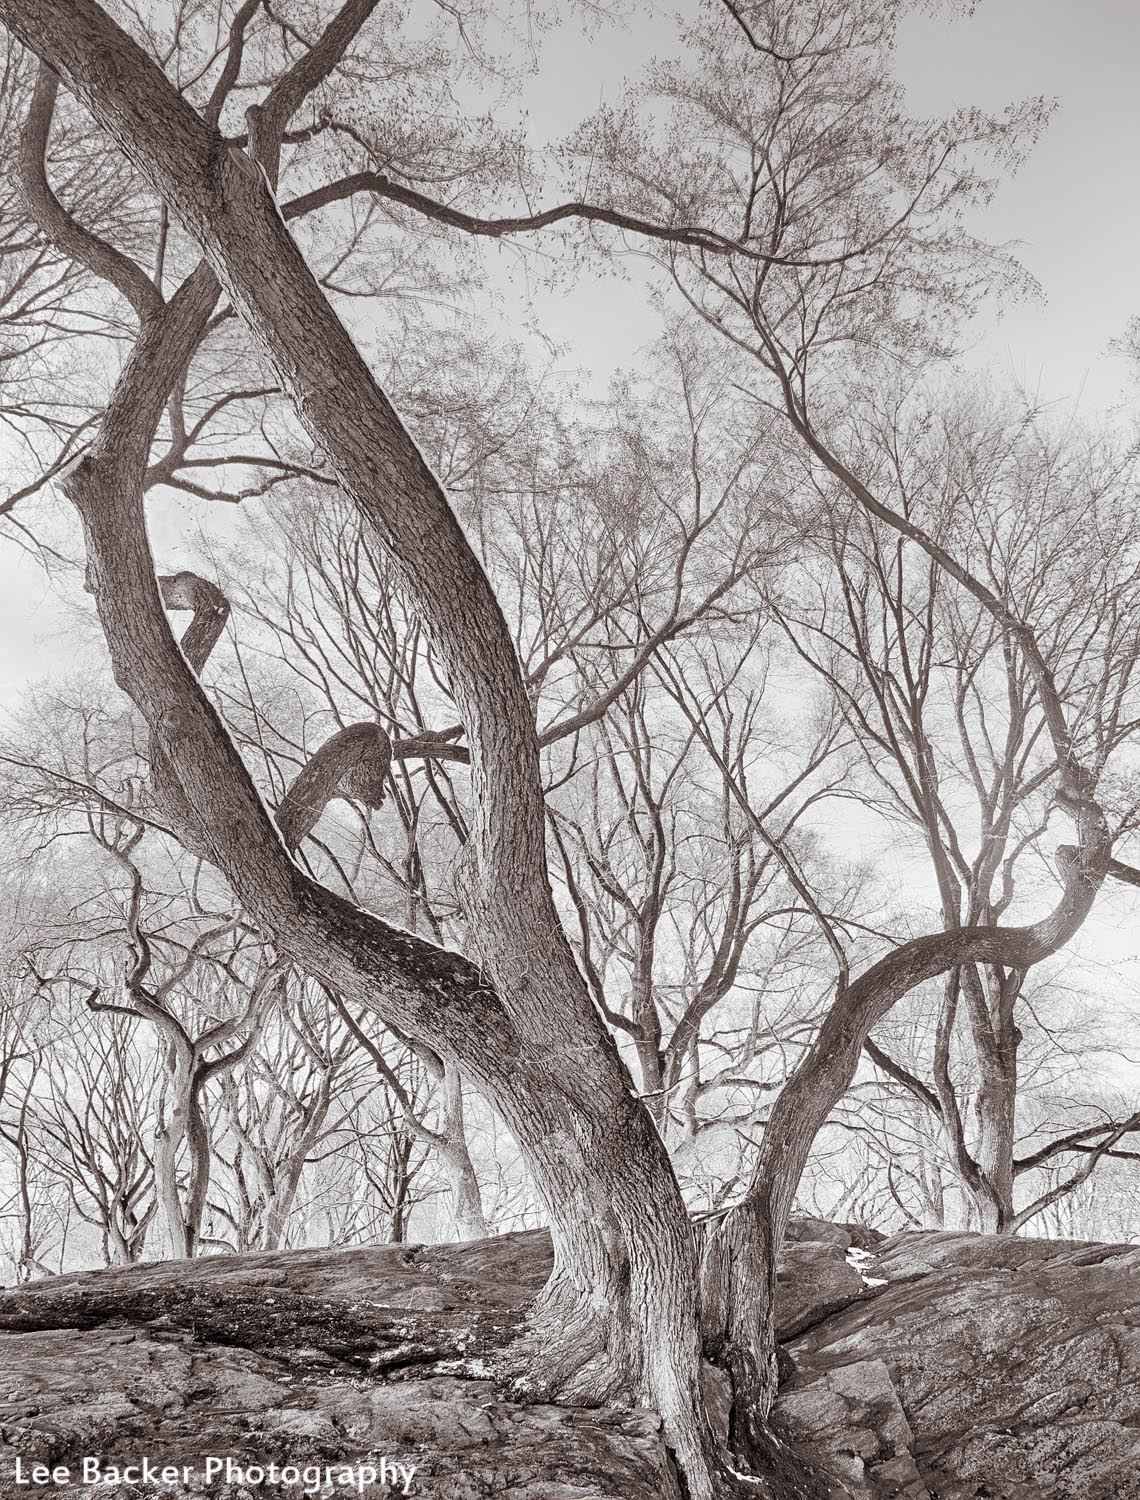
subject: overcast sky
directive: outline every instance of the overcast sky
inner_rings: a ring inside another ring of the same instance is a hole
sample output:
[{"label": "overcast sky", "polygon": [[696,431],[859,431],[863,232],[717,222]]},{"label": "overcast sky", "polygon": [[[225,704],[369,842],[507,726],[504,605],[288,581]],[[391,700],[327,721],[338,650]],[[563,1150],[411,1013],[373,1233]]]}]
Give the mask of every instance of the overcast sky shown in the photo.
[{"label": "overcast sky", "polygon": [[[970,228],[995,242],[1020,241],[1019,258],[1041,285],[1042,298],[979,323],[969,361],[1058,402],[1073,402],[1090,419],[1135,399],[1126,365],[1106,348],[1140,306],[1137,248],[1140,243],[1140,0],[980,0],[973,17],[912,16],[902,30],[896,65],[915,114],[940,114],[963,104],[994,108],[1027,96],[1046,94],[1057,101],[1050,125],[1017,176],[1003,183],[987,212]],[[590,108],[618,98],[623,77],[636,74],[662,28],[646,9],[619,35],[608,29],[590,38],[569,24],[546,42],[540,76],[527,101],[536,134],[564,135]],[[638,290],[582,276],[572,290],[538,298],[540,324],[584,369],[594,390],[601,392],[614,368],[631,361],[657,330],[656,316]],[[1110,882],[1098,901],[1098,911],[1068,951],[1085,976],[1099,972],[1128,1005],[1125,962],[1139,958],[1131,893]]]},{"label": "overcast sky", "polygon": [[[974,17],[949,21],[927,16],[906,23],[897,61],[915,113],[934,113],[971,102],[989,108],[1031,94],[1055,95],[1059,104],[1049,129],[1018,176],[1004,184],[977,230],[993,240],[1022,242],[1021,259],[1043,287],[1044,299],[979,328],[971,360],[1040,390],[1046,398],[1079,402],[1090,417],[1121,403],[1128,371],[1105,347],[1140,307],[1136,252],[1140,239],[1137,157],[1140,153],[1140,0],[981,0]],[[591,37],[569,24],[546,39],[542,67],[527,97],[535,136],[561,137],[602,101],[617,99],[623,78],[637,73],[663,31],[647,9],[621,33],[606,27]],[[589,387],[601,394],[615,368],[633,362],[658,329],[656,316],[639,289],[584,274],[561,295],[541,294],[537,323],[562,349],[562,364],[582,369]],[[60,606],[38,566],[7,544],[0,555],[0,705],[14,702],[27,682],[73,666],[75,614]],[[1138,958],[1133,902],[1125,888],[1109,884],[1070,955],[1086,976],[1102,972],[1105,990],[1137,1007],[1122,962]],[[527,290],[515,256],[502,251],[503,325],[510,331],[525,308]],[[172,555],[163,555],[163,567],[186,565]]]},{"label": "overcast sky", "polygon": [[1120,400],[1124,374],[1120,361],[1106,356],[1105,347],[1140,305],[1136,250],[1140,233],[1140,87],[1140,5],[1134,0],[983,0],[972,18],[952,22],[916,21],[906,26],[898,64],[916,108],[938,110],[968,102],[995,107],[1007,99],[1042,93],[1056,97],[1058,107],[1050,127],[1019,174],[1002,187],[983,225],[991,239],[1023,241],[1021,259],[1042,285],[1045,302],[1011,311],[986,337],[978,355],[1032,383],[1040,379],[1047,394],[1068,399],[1083,391],[1082,405],[1095,412]]},{"label": "overcast sky", "polygon": [[[981,0],[974,17],[949,21],[928,17],[907,21],[897,61],[916,112],[932,112],[971,102],[990,107],[1034,92],[1056,95],[1059,106],[1048,131],[1017,178],[1004,184],[979,230],[995,239],[1023,241],[1022,259],[1044,288],[1044,302],[1012,310],[997,325],[978,329],[979,344],[971,357],[1040,389],[1050,399],[1080,399],[1090,415],[1119,401],[1127,372],[1104,349],[1140,305],[1136,263],[1140,216],[1136,161],[1140,143],[1140,91],[1135,80],[1140,51],[1140,2],[1128,0]],[[665,32],[647,7],[621,32],[607,26],[588,37],[574,21],[545,39],[542,68],[527,96],[536,135],[561,136],[603,99],[616,99],[624,76],[635,74]],[[594,390],[603,389],[614,367],[631,362],[656,331],[655,315],[640,294],[612,279],[598,283],[585,275],[575,289],[539,300],[539,323],[565,349],[564,362],[587,371]],[[0,562],[0,628],[6,645],[0,699],[63,658],[59,622],[39,569],[7,548]],[[524,286],[516,271],[514,285],[505,284],[503,315],[507,328],[522,310]]]},{"label": "overcast sky", "polygon": [[[1021,259],[1043,287],[1044,301],[1009,310],[997,325],[977,329],[979,345],[970,358],[1041,390],[1050,399],[1080,399],[1089,416],[1119,402],[1127,374],[1121,361],[1106,354],[1106,346],[1140,305],[1136,250],[1140,240],[1140,85],[1140,3],[1136,0],[981,0],[972,18],[909,17],[899,40],[898,69],[916,114],[940,113],[959,105],[994,107],[1031,95],[1055,96],[1058,106],[1048,130],[1017,177],[1004,183],[986,216],[972,227],[994,241],[1022,241]],[[568,23],[545,45],[541,72],[528,100],[536,134],[562,134],[599,102],[617,100],[623,76],[634,76],[664,30],[646,9],[620,33],[608,28],[590,36]],[[554,339],[569,346],[595,378],[633,355],[654,334],[654,316],[641,300],[614,284],[581,282],[576,291],[541,301],[542,322]]]}]

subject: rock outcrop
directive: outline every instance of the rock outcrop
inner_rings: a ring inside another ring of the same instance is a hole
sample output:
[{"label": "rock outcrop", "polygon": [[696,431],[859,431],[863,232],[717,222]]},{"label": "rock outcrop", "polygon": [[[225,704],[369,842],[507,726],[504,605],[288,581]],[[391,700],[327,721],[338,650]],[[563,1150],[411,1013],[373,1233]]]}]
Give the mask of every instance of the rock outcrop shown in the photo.
[{"label": "rock outcrop", "polygon": [[[175,1500],[200,1493],[227,1500],[366,1494],[385,1495],[407,1493],[439,1500],[681,1500],[653,1413],[513,1405],[490,1378],[489,1358],[506,1342],[550,1268],[549,1240],[532,1232],[461,1246],[291,1252],[168,1263],[66,1277],[0,1292],[0,1495],[98,1495],[104,1500]],[[778,1426],[834,1477],[837,1492],[886,1500],[1140,1500],[1140,1249],[952,1234],[906,1234],[884,1242],[862,1231],[810,1220],[795,1224],[780,1277],[780,1328],[784,1353]],[[25,1484],[36,1463],[69,1468],[73,1486]],[[267,1470],[253,1483],[246,1472],[205,1476],[211,1456]],[[114,1472],[145,1460],[178,1474],[169,1481]],[[83,1457],[100,1459],[99,1485],[81,1485]],[[269,1481],[271,1465],[299,1475],[283,1486]]]},{"label": "rock outcrop", "polygon": [[785,1435],[804,1441],[854,1495],[914,1500],[1140,1500],[1140,1248],[947,1233],[906,1233],[884,1243],[870,1256],[852,1256],[867,1283],[867,1294],[788,1340],[792,1372],[782,1387],[778,1413]]}]

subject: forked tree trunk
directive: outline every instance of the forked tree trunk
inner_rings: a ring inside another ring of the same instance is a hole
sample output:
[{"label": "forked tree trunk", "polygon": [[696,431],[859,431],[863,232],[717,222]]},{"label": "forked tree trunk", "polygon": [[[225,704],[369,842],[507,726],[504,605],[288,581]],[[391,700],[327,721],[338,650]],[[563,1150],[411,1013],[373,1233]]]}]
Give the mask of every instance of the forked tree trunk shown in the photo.
[{"label": "forked tree trunk", "polygon": [[124,1266],[132,1264],[134,1259],[129,1243],[120,1226],[114,1221],[112,1212],[112,1221],[108,1224],[106,1233],[107,1257],[109,1264],[115,1266]]},{"label": "forked tree trunk", "polygon": [[58,70],[198,239],[241,316],[272,360],[303,421],[328,456],[344,488],[383,539],[406,587],[423,609],[469,736],[474,850],[479,876],[480,968],[392,928],[315,884],[288,858],[241,761],[169,632],[142,523],[142,481],[164,394],[188,354],[207,296],[201,279],[143,325],[98,437],[65,482],[85,521],[89,575],[118,681],[137,704],[183,790],[189,838],[226,874],[248,915],[285,956],[449,1058],[488,1091],[526,1152],[550,1215],[556,1267],[533,1318],[531,1388],[594,1400],[632,1396],[658,1409],[693,1500],[711,1500],[721,1472],[701,1400],[696,1261],[687,1215],[661,1141],[594,1009],[557,919],[546,868],[543,806],[533,714],[504,618],[443,494],[293,245],[258,167],[204,124],[145,54],[90,0],[0,0],[0,16]]},{"label": "forked tree trunk", "polygon": [[[168,1108],[164,1106],[155,1134],[155,1155],[154,1166],[156,1191],[173,1257],[187,1259],[197,1254],[210,1181],[211,1163],[209,1132],[201,1104],[201,1092],[185,1059],[178,1057],[175,1061],[168,1083],[172,1098]],[[186,1147],[185,1184],[180,1184],[179,1159]]]},{"label": "forked tree trunk", "polygon": [[[1053,911],[1030,926],[963,928],[912,940],[879,961],[839,992],[814,1042],[779,1094],[767,1122],[750,1188],[743,1203],[727,1215],[707,1241],[702,1267],[706,1344],[710,1357],[733,1378],[735,1400],[730,1435],[735,1452],[748,1462],[766,1442],[765,1422],[776,1390],[775,1294],[777,1255],[786,1230],[796,1192],[816,1136],[853,1081],[867,1035],[903,996],[925,981],[967,963],[991,963],[1002,968],[1025,970],[1058,950],[1082,925],[1104,880],[1110,862],[1110,834],[1100,806],[1087,794],[1073,810],[1080,844],[1057,851],[1064,889]],[[1081,767],[1073,760],[1066,769],[1074,784],[1081,784]]]},{"label": "forked tree trunk", "polygon": [[[471,763],[478,965],[394,929],[314,883],[290,860],[238,754],[169,633],[143,525],[143,476],[166,392],[185,364],[214,296],[200,276],[160,312],[147,315],[98,437],[65,482],[85,524],[89,577],[118,681],[147,718],[157,749],[181,785],[187,838],[223,871],[251,919],[283,955],[449,1059],[486,1090],[521,1144],[549,1214],[555,1247],[555,1270],[534,1311],[523,1375],[533,1392],[594,1401],[632,1397],[657,1409],[692,1500],[734,1494],[737,1483],[720,1460],[702,1401],[696,1253],[687,1215],[661,1140],[595,1010],[559,924],[547,877],[541,783],[533,716],[505,619],[437,483],[327,303],[286,230],[260,167],[206,125],[148,57],[90,0],[0,0],[0,18],[59,72],[194,236],[344,489],[385,546],[399,580],[424,614],[467,732]],[[772,1389],[775,1256],[813,1135],[850,1081],[870,1024],[920,979],[964,961],[1018,962],[1019,947],[1040,948],[1037,929],[987,930],[917,941],[852,986],[773,1112],[750,1200],[719,1226],[705,1261],[711,1349],[736,1379],[734,1437],[742,1455],[763,1451]],[[751,1495],[806,1494],[807,1486],[767,1481],[740,1489]],[[1078,872],[1093,890],[1104,873],[1090,858]]]},{"label": "forked tree trunk", "polygon": [[[464,1071],[486,1090],[524,1150],[549,1216],[555,1247],[555,1270],[535,1309],[531,1332],[519,1348],[521,1383],[530,1393],[590,1401],[638,1399],[658,1410],[693,1500],[731,1493],[701,1401],[696,1257],[688,1218],[663,1145],[647,1111],[633,1098],[612,1042],[587,1000],[568,947],[551,933],[532,934],[520,927],[518,905],[506,896],[481,903],[484,970],[382,925],[279,861],[249,818],[259,803],[233,747],[225,775],[211,768],[199,782],[184,774],[186,793],[206,828],[223,831],[213,841],[214,856],[259,928],[294,964],[324,977],[354,1003],[391,1017],[408,1036],[461,1059]],[[172,733],[190,754],[220,728],[204,698],[179,696],[169,711],[171,673],[186,667],[171,639],[163,650],[172,654],[151,679],[138,602],[154,572],[144,549],[132,564],[120,549],[131,528],[119,526],[124,500],[142,503],[123,486],[121,472],[89,457],[71,476],[68,487],[86,521],[93,582],[121,682],[132,682],[158,733]],[[565,1007],[580,996],[583,1002],[572,1027],[566,1023]],[[509,1023],[497,1009],[496,996],[520,1019]],[[156,694],[141,691],[137,674],[147,675]]]},{"label": "forked tree trunk", "polygon": [[260,1238],[260,1248],[275,1250],[280,1248],[288,1221],[293,1210],[307,1157],[305,1153],[296,1152],[291,1159],[282,1181],[275,1185],[274,1193],[267,1207],[263,1232]]}]

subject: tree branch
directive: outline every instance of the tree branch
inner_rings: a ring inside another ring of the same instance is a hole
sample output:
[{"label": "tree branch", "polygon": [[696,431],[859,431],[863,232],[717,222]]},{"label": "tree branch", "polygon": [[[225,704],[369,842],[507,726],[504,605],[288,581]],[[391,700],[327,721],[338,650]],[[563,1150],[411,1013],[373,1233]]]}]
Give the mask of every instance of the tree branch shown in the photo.
[{"label": "tree branch", "polygon": [[720,256],[738,256],[760,264],[802,269],[836,266],[867,252],[869,246],[861,246],[830,257],[776,256],[754,245],[699,226],[657,223],[620,210],[574,200],[528,215],[481,218],[434,199],[375,170],[362,170],[307,192],[281,205],[281,212],[288,221],[364,192],[396,203],[434,221],[476,237],[498,238],[537,231],[568,221],[596,223],[645,238]]},{"label": "tree branch", "polygon": [[939,1119],[943,1117],[942,1106],[936,1094],[916,1076],[892,1058],[868,1036],[863,1045],[863,1049],[869,1058],[886,1074],[904,1087]]},{"label": "tree branch", "polygon": [[50,68],[41,61],[23,132],[19,156],[20,183],[27,211],[46,236],[61,251],[113,286],[131,306],[141,322],[156,313],[162,306],[162,295],[144,271],[129,257],[85,227],[61,204],[47,181],[46,160],[59,82]]},{"label": "tree branch", "polygon": [[276,82],[263,102],[247,110],[250,155],[263,167],[271,189],[277,189],[282,136],[289,121],[308,95],[330,76],[342,59],[353,40],[376,6],[378,0],[346,0],[345,4],[326,28],[317,42]]}]

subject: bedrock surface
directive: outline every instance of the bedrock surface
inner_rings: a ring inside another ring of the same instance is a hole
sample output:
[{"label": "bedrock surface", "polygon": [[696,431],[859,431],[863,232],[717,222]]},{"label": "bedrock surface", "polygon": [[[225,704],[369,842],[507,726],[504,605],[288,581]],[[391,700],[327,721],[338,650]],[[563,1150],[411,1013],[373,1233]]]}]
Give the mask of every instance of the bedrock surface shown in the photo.
[{"label": "bedrock surface", "polygon": [[[295,1496],[299,1490],[202,1481],[210,1454],[262,1465],[332,1466],[390,1462],[416,1466],[410,1494],[441,1500],[681,1500],[652,1412],[514,1405],[495,1387],[488,1362],[509,1337],[550,1268],[549,1240],[539,1231],[467,1245],[288,1252],[165,1263],[64,1277],[0,1292],[0,1495],[97,1495],[110,1500]],[[857,1230],[802,1219],[795,1224],[780,1277],[780,1323],[786,1357],[777,1424],[835,1477],[837,1493],[909,1500],[1140,1500],[1140,1249],[932,1232],[883,1240]],[[69,1466],[77,1476],[84,1455],[103,1455],[108,1466],[150,1460],[192,1471],[188,1485],[16,1486],[16,1461]],[[396,1482],[372,1487],[375,1496],[402,1493]],[[350,1494],[335,1478],[323,1495]]]}]

